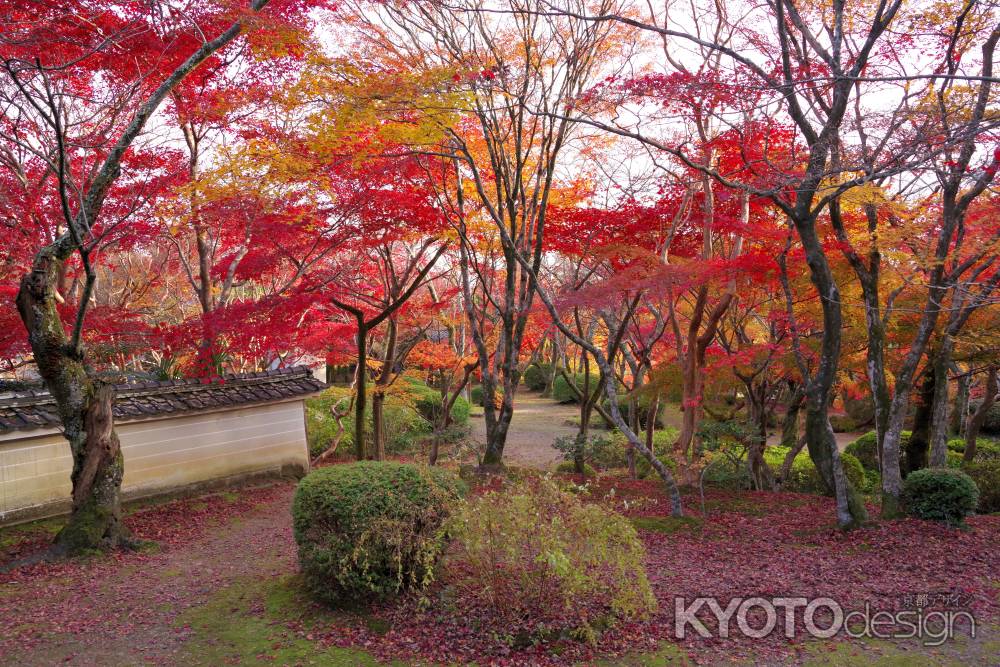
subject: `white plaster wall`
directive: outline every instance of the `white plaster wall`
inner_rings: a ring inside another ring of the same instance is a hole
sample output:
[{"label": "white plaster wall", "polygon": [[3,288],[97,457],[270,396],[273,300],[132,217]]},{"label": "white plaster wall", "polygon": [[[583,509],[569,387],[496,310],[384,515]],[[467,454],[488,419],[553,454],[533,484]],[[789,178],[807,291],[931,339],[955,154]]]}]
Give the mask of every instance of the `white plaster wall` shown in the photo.
[{"label": "white plaster wall", "polygon": [[[285,466],[308,467],[308,455],[302,400],[117,425],[125,463],[124,491],[129,497],[149,495],[216,479],[261,472],[276,471]],[[34,434],[30,431],[0,435],[0,522],[32,513],[43,514],[46,507],[67,503],[71,493],[70,475],[72,466],[68,442],[59,433]]]}]

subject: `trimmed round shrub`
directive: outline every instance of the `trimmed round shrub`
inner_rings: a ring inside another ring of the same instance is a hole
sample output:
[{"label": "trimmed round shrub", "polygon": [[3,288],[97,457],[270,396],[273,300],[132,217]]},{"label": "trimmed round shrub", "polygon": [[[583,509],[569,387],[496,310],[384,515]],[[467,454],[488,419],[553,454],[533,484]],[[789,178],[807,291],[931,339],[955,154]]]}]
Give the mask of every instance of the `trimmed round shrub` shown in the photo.
[{"label": "trimmed round shrub", "polygon": [[964,465],[963,470],[975,483],[979,491],[978,512],[983,513],[989,513],[1000,512],[1000,460],[995,459],[970,462]]},{"label": "trimmed round shrub", "polygon": [[[413,397],[414,406],[423,418],[432,424],[436,424],[441,416],[444,403],[440,391],[418,381],[410,381],[407,390]],[[468,421],[470,408],[469,403],[460,395],[455,401],[451,410],[451,418],[454,423],[463,424]]]},{"label": "trimmed round shrub", "polygon": [[[383,408],[387,452],[393,453],[411,450],[418,442],[432,431],[431,422],[420,412],[412,394],[388,393]],[[317,396],[306,399],[306,427],[309,449],[312,456],[318,455],[327,448],[337,433],[337,425],[330,408],[338,402],[343,408],[351,400],[352,392],[349,388],[330,387]],[[345,428],[340,440],[339,451],[350,451],[354,445],[355,416],[353,408],[340,420]],[[367,428],[370,435],[372,428],[371,397],[367,414]],[[421,384],[426,392],[434,391]]]},{"label": "trimmed round shrub", "polygon": [[546,479],[528,480],[499,491],[490,491],[469,501],[449,522],[449,530],[455,537],[455,549],[450,552],[444,568],[444,580],[456,594],[456,605],[472,610],[488,609],[492,621],[511,635],[525,634],[525,643],[563,634],[581,638],[594,636],[593,626],[610,620],[648,617],[657,607],[646,573],[644,547],[632,524],[622,516],[597,504],[583,502]]},{"label": "trimmed round shrub", "polygon": [[916,518],[942,522],[955,526],[961,525],[966,517],[974,512],[978,504],[979,492],[975,482],[963,471],[947,468],[927,468],[911,472],[904,481],[902,497],[903,506],[908,514]]},{"label": "trimmed round shrub", "polygon": [[[565,376],[561,373],[557,375],[553,385],[552,398],[559,403],[578,403],[577,396],[567,382]],[[576,373],[571,375],[577,388],[583,390],[586,376],[582,373]],[[598,374],[590,374],[590,390],[592,391],[596,388],[599,378]]]},{"label": "trimmed round shrub", "polygon": [[472,403],[478,406],[484,406],[483,399],[483,388],[480,384],[472,388],[470,394]]},{"label": "trimmed round shrub", "polygon": [[745,461],[734,461],[725,457],[715,459],[704,469],[702,478],[706,484],[726,489],[736,490],[749,488],[752,482],[748,468]]},{"label": "trimmed round shrub", "polygon": [[[827,493],[819,473],[807,452],[803,451],[794,461],[789,476],[784,485],[784,490],[806,493]],[[848,480],[855,489],[862,491],[867,488],[867,481],[864,467],[856,457],[846,452],[841,452],[840,457],[843,469]]]},{"label": "trimmed round shrub", "polygon": [[[877,437],[875,431],[869,431],[852,442],[845,448],[844,452],[857,458],[865,469],[870,470],[879,470],[877,448]],[[911,436],[911,432],[905,430],[901,432],[900,445],[904,450]]]},{"label": "trimmed round shrub", "polygon": [[365,461],[316,469],[302,479],[296,489],[292,509],[294,534],[298,547],[299,564],[308,586],[319,599],[332,604],[342,604],[389,597],[406,589],[426,587],[433,579],[433,567],[445,543],[443,524],[465,487],[460,480],[445,470],[398,463]]},{"label": "trimmed round shrub", "polygon": [[[570,461],[563,461],[557,465],[556,470],[557,473],[566,474],[576,474],[574,462]],[[595,469],[588,463],[584,463],[584,477],[593,477],[597,474]]]},{"label": "trimmed round shrub", "polygon": [[525,371],[522,378],[524,385],[529,389],[535,391],[543,391],[547,386],[552,369],[552,365],[547,363],[537,363],[529,366]]},{"label": "trimmed round shrub", "polygon": [[876,431],[869,431],[852,442],[845,448],[844,453],[852,455],[861,463],[864,468],[871,470],[878,470],[877,439]]},{"label": "trimmed round shrub", "polygon": [[856,394],[845,388],[840,393],[845,413],[858,425],[867,425],[873,423],[875,414],[874,404],[869,390],[865,389]]},{"label": "trimmed round shrub", "polygon": [[[649,394],[644,392],[639,394],[638,400],[639,420],[639,426],[643,429],[647,428],[647,423],[649,408],[653,399]],[[618,401],[619,411],[623,416],[627,416],[629,412],[630,397],[625,393],[623,388],[619,388]],[[658,411],[655,417],[654,428],[663,428],[665,425],[663,418],[663,414],[665,407],[665,402],[661,400]],[[602,400],[602,407],[606,410],[610,411],[609,404],[609,400]]]},{"label": "trimmed round shrub", "polygon": [[848,415],[830,415],[829,419],[831,426],[835,433],[846,433],[854,431],[859,428],[858,422]]}]

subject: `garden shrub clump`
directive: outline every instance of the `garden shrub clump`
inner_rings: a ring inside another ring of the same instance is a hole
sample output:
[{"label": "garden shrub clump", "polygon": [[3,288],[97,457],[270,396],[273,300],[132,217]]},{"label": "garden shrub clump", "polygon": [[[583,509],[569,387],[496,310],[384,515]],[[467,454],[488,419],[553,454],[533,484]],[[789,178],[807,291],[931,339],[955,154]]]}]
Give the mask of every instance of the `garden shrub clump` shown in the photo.
[{"label": "garden shrub clump", "polygon": [[505,626],[512,635],[526,631],[531,635],[526,641],[564,637],[591,640],[596,629],[615,619],[645,618],[657,607],[645,570],[645,549],[632,524],[619,514],[597,505],[585,503],[573,495],[560,490],[550,479],[528,480],[505,490],[489,492],[468,502],[449,522],[449,530],[456,539],[456,548],[447,561],[446,579],[458,594],[459,603],[475,608],[488,607],[501,628]]},{"label": "garden shrub clump", "polygon": [[974,512],[978,504],[979,492],[974,481],[964,472],[949,468],[926,468],[910,473],[904,481],[902,499],[906,512],[916,518],[943,522],[955,526],[961,525],[966,517]]},{"label": "garden shrub clump", "polygon": [[[826,493],[826,489],[814,464],[807,451],[803,449],[796,457],[793,462],[788,479],[784,481],[783,487],[784,491],[819,494]],[[861,462],[857,457],[845,451],[840,456],[843,469],[848,480],[854,488],[860,491],[869,490],[872,478],[866,475],[866,471]],[[775,473],[779,471],[790,448],[779,446],[771,446],[764,449],[764,459]]]},{"label": "garden shrub clump", "polygon": [[[553,384],[552,397],[556,402],[565,404],[578,402],[577,396],[567,382],[566,377],[561,373],[557,375]],[[575,373],[570,375],[578,389],[583,390],[586,379],[585,373]],[[589,382],[591,392],[596,388],[599,378],[598,374],[591,374]]]},{"label": "garden shrub clump", "polygon": [[[609,442],[610,446],[603,455],[594,457],[592,461],[596,467],[606,469],[625,467],[627,463],[626,456],[627,437],[617,429],[610,433]],[[678,430],[672,427],[667,427],[653,432],[653,453],[670,469],[674,471],[676,464],[672,456],[673,446],[678,436]],[[637,477],[644,479],[657,475],[650,464],[637,450],[635,456]],[[642,443],[646,442],[646,431],[642,431],[637,434]]]},{"label": "garden shrub clump", "polygon": [[[406,390],[412,397],[414,406],[420,415],[431,424],[437,423],[438,419],[442,416],[444,401],[439,390],[433,388],[415,379],[408,379]],[[458,395],[451,409],[451,419],[454,424],[464,424],[468,422],[470,411],[469,401]]]},{"label": "garden shrub clump", "polygon": [[292,507],[294,533],[298,548],[300,566],[308,586],[319,599],[332,604],[341,604],[389,597],[406,589],[421,589],[433,579],[433,567],[445,543],[442,526],[464,489],[462,482],[445,470],[398,463],[366,461],[317,469],[301,480],[296,490]]},{"label": "garden shrub clump", "polygon": [[979,497],[978,512],[983,513],[989,513],[1000,512],[1000,459],[991,459],[967,463],[963,466],[963,470],[975,483],[979,491]]},{"label": "garden shrub clump", "polygon": [[[1000,435],[1000,401],[993,404],[987,412],[986,419],[981,428],[982,433]],[[982,401],[975,401],[970,406],[970,411],[977,411]]]},{"label": "garden shrub clump", "polygon": [[[997,441],[981,438],[977,438],[975,460],[1000,460],[1000,445]],[[953,438],[948,441],[947,446],[949,451],[960,455],[964,455],[966,445],[966,441],[961,438]]]},{"label": "garden shrub clump", "polygon": [[[432,433],[434,424],[443,406],[440,392],[415,379],[407,379],[398,389],[387,393],[383,411],[387,438],[386,447],[388,452],[395,453],[411,450]],[[327,449],[337,432],[337,425],[330,408],[338,403],[342,413],[351,401],[352,391],[347,387],[330,387],[319,395],[306,400],[307,439],[311,456],[315,456]],[[344,428],[339,447],[339,451],[350,451],[354,445],[355,414],[352,408],[341,420]],[[459,396],[452,408],[453,423],[461,425],[469,421],[469,403]],[[371,413],[369,409],[367,429],[372,430]]]},{"label": "garden shrub clump", "polygon": [[[576,472],[574,461],[563,461],[558,464],[556,468],[556,473],[569,474],[575,474]],[[588,463],[584,463],[583,470],[584,470],[583,475],[586,477],[593,477],[597,474],[595,469]]]},{"label": "garden shrub clump", "polygon": [[537,363],[529,366],[525,371],[522,378],[524,385],[529,389],[535,391],[545,391],[552,369],[552,365],[547,363]]}]

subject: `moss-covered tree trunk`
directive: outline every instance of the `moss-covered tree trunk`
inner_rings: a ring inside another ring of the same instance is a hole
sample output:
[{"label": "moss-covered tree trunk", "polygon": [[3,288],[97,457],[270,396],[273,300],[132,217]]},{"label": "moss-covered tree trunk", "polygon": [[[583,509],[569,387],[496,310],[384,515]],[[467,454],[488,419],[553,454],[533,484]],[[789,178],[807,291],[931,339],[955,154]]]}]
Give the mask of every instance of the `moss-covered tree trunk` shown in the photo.
[{"label": "moss-covered tree trunk", "polygon": [[121,517],[120,490],[124,469],[119,441],[113,426],[113,387],[98,383],[89,376],[83,348],[73,349],[56,306],[56,286],[68,253],[56,243],[39,252],[29,273],[22,280],[17,298],[18,310],[28,332],[28,338],[40,373],[55,401],[63,426],[63,434],[69,442],[73,461],[72,479],[72,510],[69,520],[56,539],[57,549],[67,553],[75,553],[87,550],[118,547],[129,542]]},{"label": "moss-covered tree trunk", "polygon": [[914,413],[911,435],[905,446],[905,456],[901,467],[904,477],[911,472],[928,467],[928,451],[930,440],[933,409],[933,402],[935,391],[935,376],[933,362],[926,367],[922,377]]},{"label": "moss-covered tree trunk", "polygon": [[795,447],[799,439],[799,418],[802,405],[804,398],[800,385],[795,384],[791,391],[790,396],[782,424],[782,429],[781,446],[791,448]]}]

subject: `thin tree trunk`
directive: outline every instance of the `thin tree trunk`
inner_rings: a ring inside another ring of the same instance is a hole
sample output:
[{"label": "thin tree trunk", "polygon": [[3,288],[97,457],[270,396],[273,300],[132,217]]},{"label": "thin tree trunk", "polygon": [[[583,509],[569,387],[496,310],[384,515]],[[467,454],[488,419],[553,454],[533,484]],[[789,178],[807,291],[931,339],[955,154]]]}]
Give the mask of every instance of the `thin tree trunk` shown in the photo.
[{"label": "thin tree trunk", "polygon": [[358,323],[357,342],[356,392],[355,409],[355,445],[356,459],[360,461],[367,459],[366,434],[367,386],[367,330],[364,328],[363,315],[356,318]]},{"label": "thin tree trunk", "polygon": [[949,426],[952,433],[959,437],[963,437],[965,432],[966,422],[969,411],[969,399],[971,379],[970,374],[963,371],[956,363],[951,370],[958,374],[955,399],[953,409],[951,413]]},{"label": "thin tree trunk", "polygon": [[947,459],[947,446],[950,418],[949,411],[950,407],[949,396],[948,369],[951,364],[951,350],[952,344],[950,336],[945,335],[937,354],[933,360],[935,381],[935,388],[932,404],[932,410],[930,446],[930,466],[935,467],[945,467]]},{"label": "thin tree trunk", "polygon": [[986,420],[988,413],[994,404],[1000,387],[998,383],[998,367],[995,365],[988,368],[983,400],[975,412],[969,417],[966,429],[966,444],[963,457],[964,461],[969,462],[973,460],[976,454],[978,434]]}]

